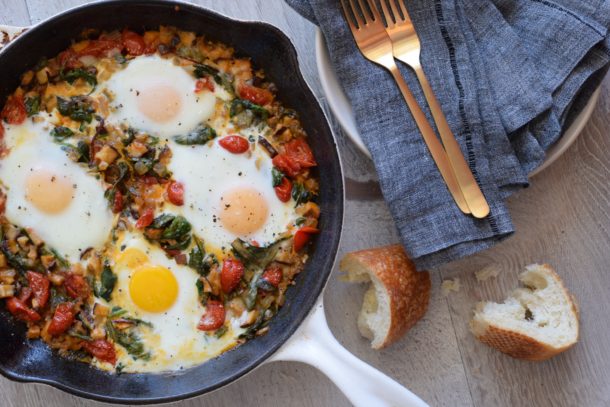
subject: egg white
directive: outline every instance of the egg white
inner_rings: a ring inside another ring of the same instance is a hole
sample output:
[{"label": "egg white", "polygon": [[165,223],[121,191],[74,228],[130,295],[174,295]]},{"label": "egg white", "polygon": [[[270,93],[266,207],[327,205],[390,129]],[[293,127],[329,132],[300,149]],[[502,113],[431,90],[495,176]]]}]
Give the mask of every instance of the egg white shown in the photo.
[{"label": "egg white", "polygon": [[[216,93],[222,93],[222,89],[217,89],[214,93],[206,91],[195,93],[196,78],[183,67],[175,65],[171,60],[165,59],[157,55],[138,57],[128,62],[124,69],[115,73],[105,82],[98,87],[98,92],[104,92],[109,91],[113,98],[111,105],[111,113],[107,119],[108,123],[125,123],[132,127],[166,139],[172,136],[186,134],[208,119],[214,111],[216,100]],[[138,108],[138,99],[142,90],[157,85],[172,87],[181,97],[181,108],[175,117],[165,122],[155,122],[141,112]]]},{"label": "egg white", "polygon": [[[125,310],[129,316],[139,318],[152,324],[152,329],[142,325],[138,331],[146,351],[150,352],[150,360],[133,359],[121,346],[117,346],[118,360],[125,367],[123,371],[134,372],[148,372],[178,370],[199,364],[235,346],[237,337],[245,330],[240,325],[239,318],[232,318],[229,323],[230,329],[220,338],[198,331],[196,327],[205,310],[199,301],[196,285],[198,274],[187,266],[178,265],[158,247],[150,243],[140,234],[125,230],[119,234],[116,246],[111,256],[111,265],[118,278],[109,306],[119,306]],[[165,267],[171,271],[177,280],[179,288],[176,300],[168,310],[156,313],[143,310],[134,303],[129,294],[129,283],[134,271],[120,260],[120,253],[133,247],[146,254],[149,265]]]},{"label": "egg white", "polygon": [[[46,243],[73,262],[78,261],[80,254],[89,247],[99,248],[103,246],[109,235],[113,222],[113,216],[104,197],[104,190],[102,184],[87,172],[86,168],[82,167],[68,158],[61,146],[52,141],[50,134],[51,126],[46,122],[35,123],[30,118],[20,125],[6,125],[4,140],[9,151],[6,157],[0,160],[0,179],[7,192],[7,197],[5,215],[9,221],[19,226],[32,228]],[[72,202],[61,213],[51,214],[42,212],[26,199],[26,183],[28,175],[34,170],[43,170],[63,178],[74,185]]]},{"label": "egg white", "polygon": [[[172,159],[168,167],[176,180],[184,184],[184,205],[180,207],[169,205],[164,210],[183,215],[191,224],[195,233],[217,248],[230,248],[230,243],[237,237],[247,240],[254,240],[263,245],[275,242],[286,229],[298,216],[294,210],[294,201],[282,202],[276,196],[272,183],[272,164],[270,156],[257,145],[251,153],[239,154],[232,154],[218,144],[219,138],[203,146],[185,146],[171,143]],[[220,219],[223,206],[222,196],[228,191],[240,188],[254,188],[262,195],[268,206],[268,218],[260,229],[248,235],[238,236],[225,229]]]}]

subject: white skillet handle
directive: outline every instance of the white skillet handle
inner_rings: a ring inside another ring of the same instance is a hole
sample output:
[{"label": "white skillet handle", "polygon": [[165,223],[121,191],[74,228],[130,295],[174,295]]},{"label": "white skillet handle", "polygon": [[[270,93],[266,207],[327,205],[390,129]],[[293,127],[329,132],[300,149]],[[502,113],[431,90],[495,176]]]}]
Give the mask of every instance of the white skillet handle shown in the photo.
[{"label": "white skillet handle", "polygon": [[4,25],[0,25],[0,50],[12,40],[27,29],[29,27],[20,27]]},{"label": "white skillet handle", "polygon": [[332,380],[356,407],[386,406],[390,407],[423,407],[428,405],[410,391],[383,373],[360,360],[348,351],[334,338],[327,325],[322,300],[319,300],[314,309],[298,330],[280,350],[272,356],[271,361],[297,361],[306,363],[317,368]]}]

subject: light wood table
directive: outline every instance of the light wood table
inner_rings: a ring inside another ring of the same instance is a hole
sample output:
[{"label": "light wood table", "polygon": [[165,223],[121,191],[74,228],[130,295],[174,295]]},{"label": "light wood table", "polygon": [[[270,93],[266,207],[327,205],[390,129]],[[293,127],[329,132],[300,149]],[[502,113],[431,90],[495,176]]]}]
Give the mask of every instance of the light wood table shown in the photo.
[{"label": "light wood table", "polygon": [[[325,292],[327,315],[332,331],[343,345],[357,356],[391,376],[433,405],[488,406],[610,406],[610,124],[610,83],[606,80],[601,99],[583,134],[562,158],[532,181],[532,186],[512,197],[509,204],[517,231],[513,237],[492,249],[433,271],[433,293],[427,315],[405,338],[387,350],[373,351],[357,331],[356,320],[364,289],[339,282],[335,271]],[[498,353],[473,340],[466,326],[473,306],[480,299],[500,300],[516,283],[516,278],[523,266],[533,262],[551,262],[579,300],[582,319],[581,340],[576,347],[551,361],[536,363],[521,362]],[[206,396],[167,405],[184,407],[207,406],[346,406],[350,403],[327,378],[311,367],[296,363],[275,363],[265,365],[233,384]],[[341,133],[337,123],[332,123],[338,136],[347,182],[346,223],[340,254],[357,249],[396,242],[397,236],[387,207],[378,194],[374,166]],[[314,27],[279,0],[200,0],[200,4],[237,18],[267,21],[279,27],[291,37],[299,52],[302,71],[317,95],[324,101],[317,74],[314,52]],[[59,406],[98,406],[103,404],[81,399],[44,385],[15,383],[0,377],[0,406]],[[0,0],[0,24],[29,25],[83,1],[78,0]],[[477,284],[473,272],[491,264],[502,271],[498,278]],[[463,289],[444,298],[439,292],[442,279],[460,277]]]}]

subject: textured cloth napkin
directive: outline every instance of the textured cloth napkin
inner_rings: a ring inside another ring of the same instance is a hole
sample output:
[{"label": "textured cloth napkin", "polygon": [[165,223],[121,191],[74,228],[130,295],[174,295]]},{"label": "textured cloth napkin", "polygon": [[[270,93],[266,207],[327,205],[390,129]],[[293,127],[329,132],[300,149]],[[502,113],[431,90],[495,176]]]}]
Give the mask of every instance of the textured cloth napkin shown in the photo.
[{"label": "textured cloth napkin", "polygon": [[[381,186],[405,248],[419,267],[433,267],[487,248],[512,234],[514,230],[504,199],[529,183],[527,175],[543,162],[546,150],[558,139],[571,120],[581,109],[605,75],[610,59],[608,29],[610,25],[610,0],[405,0],[422,45],[422,65],[455,135],[491,207],[491,214],[485,219],[479,220],[462,214],[454,203],[428,151],[396,85],[387,71],[365,59],[359,51],[341,12],[339,0],[285,0],[298,12],[320,27],[324,34],[334,68],[352,105],[360,133],[374,160]],[[428,108],[415,76],[404,64],[397,61],[403,75],[422,106]]]}]

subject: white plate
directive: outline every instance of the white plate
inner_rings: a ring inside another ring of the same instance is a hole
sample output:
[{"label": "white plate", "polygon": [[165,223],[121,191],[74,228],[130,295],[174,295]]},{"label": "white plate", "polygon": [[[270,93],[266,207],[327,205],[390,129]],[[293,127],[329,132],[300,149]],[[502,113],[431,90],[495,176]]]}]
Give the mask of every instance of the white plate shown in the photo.
[{"label": "white plate", "polygon": [[[332,66],[322,32],[318,29],[316,35],[316,56],[319,75],[321,83],[331,110],[339,122],[345,133],[364,154],[370,157],[370,153],[364,143],[358,131],[351,105],[340,85],[338,79]],[[588,121],[594,109],[599,97],[601,88],[598,88],[593,94],[585,107],[569,128],[565,132],[561,139],[552,146],[547,153],[547,156],[543,164],[531,173],[530,177],[537,174],[546,168],[563,154],[577,138]]]}]

